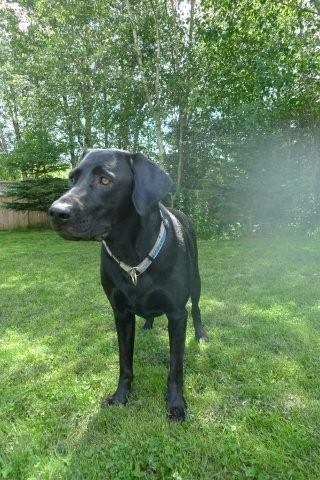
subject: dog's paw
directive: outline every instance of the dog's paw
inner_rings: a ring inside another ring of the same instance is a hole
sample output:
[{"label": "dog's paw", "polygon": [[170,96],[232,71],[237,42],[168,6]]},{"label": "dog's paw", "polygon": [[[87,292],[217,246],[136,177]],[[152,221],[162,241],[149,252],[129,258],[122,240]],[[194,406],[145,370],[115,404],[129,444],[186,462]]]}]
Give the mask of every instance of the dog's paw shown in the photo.
[{"label": "dog's paw", "polygon": [[207,343],[209,342],[209,338],[208,335],[204,333],[205,334],[203,334],[199,337],[197,339],[198,342],[203,343]]},{"label": "dog's paw", "polygon": [[187,405],[185,400],[183,396],[181,397],[177,397],[173,400],[171,402],[167,401],[168,420],[173,421],[181,422],[185,420],[186,419],[187,411]]},{"label": "dog's paw", "polygon": [[101,401],[101,407],[105,408],[114,405],[126,405],[128,400],[128,396],[126,395],[118,395],[114,394],[106,397]]},{"label": "dog's paw", "polygon": [[209,338],[207,334],[206,334],[204,330],[202,330],[202,331],[195,335],[196,340],[201,343],[205,343],[209,342]]},{"label": "dog's paw", "polygon": [[168,418],[170,421],[174,421],[179,422],[185,421],[186,417],[186,407],[184,406],[174,406],[168,408]]}]

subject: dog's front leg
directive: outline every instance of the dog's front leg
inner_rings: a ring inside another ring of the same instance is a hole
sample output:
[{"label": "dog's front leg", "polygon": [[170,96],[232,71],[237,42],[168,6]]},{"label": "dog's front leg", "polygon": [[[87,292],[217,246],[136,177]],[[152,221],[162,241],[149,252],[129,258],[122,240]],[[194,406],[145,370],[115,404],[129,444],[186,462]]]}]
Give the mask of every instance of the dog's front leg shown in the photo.
[{"label": "dog's front leg", "polygon": [[186,403],[183,396],[183,360],[186,334],[187,312],[185,309],[178,313],[167,315],[168,319],[168,324],[170,348],[170,363],[167,388],[167,401],[168,415],[170,420],[183,421],[186,415]]},{"label": "dog's front leg", "polygon": [[120,371],[118,385],[116,392],[113,395],[109,396],[102,401],[102,406],[107,406],[117,404],[121,404],[125,405],[127,402],[133,377],[133,357],[134,347],[135,325],[135,316],[132,314],[121,314],[115,311],[115,320],[117,332],[119,349],[119,357]]}]

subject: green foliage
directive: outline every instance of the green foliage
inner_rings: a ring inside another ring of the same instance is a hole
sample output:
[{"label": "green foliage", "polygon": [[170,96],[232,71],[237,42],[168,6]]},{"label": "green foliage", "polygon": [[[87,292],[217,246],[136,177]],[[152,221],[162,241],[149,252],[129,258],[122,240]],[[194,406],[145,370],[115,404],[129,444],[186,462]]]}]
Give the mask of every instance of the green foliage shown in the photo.
[{"label": "green foliage", "polygon": [[208,204],[202,197],[200,192],[181,189],[179,193],[176,198],[175,204],[175,208],[176,208],[182,211],[191,218],[194,226],[199,237],[203,239],[208,239],[212,237],[216,230],[216,225],[214,217],[209,214]]},{"label": "green foliage", "polygon": [[[57,167],[48,167],[60,151],[59,144],[70,164],[76,165],[79,151],[84,147],[119,147],[143,152],[166,167],[180,189],[190,191],[184,197],[192,197],[195,190],[202,192],[194,207],[189,206],[200,234],[209,237],[216,227],[225,232],[244,230],[284,227],[318,222],[320,172],[315,151],[319,151],[320,109],[319,95],[318,2],[247,0],[205,0],[201,2],[151,2],[146,0],[105,2],[98,0],[89,6],[85,0],[76,2],[35,0],[31,2],[7,2],[1,13],[0,37],[3,47],[0,56],[0,148],[9,153],[13,169],[0,169],[6,177],[18,178],[21,172],[25,176],[43,175]],[[30,127],[39,124],[47,136],[46,147],[38,133],[24,143]],[[268,141],[272,144],[276,136],[279,140],[277,148],[265,148]],[[297,170],[302,172],[303,182],[299,184]]]},{"label": "green foliage", "polygon": [[11,171],[6,164],[7,156],[6,154],[2,153],[0,153],[0,179],[3,180],[9,180],[13,178],[14,178],[14,172]]},{"label": "green foliage", "polygon": [[156,318],[154,330],[142,331],[142,320],[137,318],[134,361],[135,375],[133,390],[127,406],[101,409],[100,400],[115,389],[118,373],[118,348],[112,310],[100,286],[99,273],[100,244],[93,242],[66,242],[51,231],[16,232],[0,232],[1,297],[0,324],[0,369],[1,385],[0,408],[0,475],[8,480],[43,479],[77,480],[81,479],[226,480],[303,480],[320,479],[319,436],[320,427],[319,370],[320,340],[319,323],[320,255],[318,238],[284,236],[228,241],[199,241],[199,254],[202,289],[201,306],[204,324],[211,340],[206,346],[195,343],[191,317],[188,322],[185,358],[185,393],[190,415],[183,425],[169,424],[165,416],[164,399],[169,351],[166,318]]},{"label": "green foliage", "polygon": [[6,194],[9,197],[14,197],[13,201],[3,202],[3,205],[7,208],[18,210],[24,210],[47,211],[50,205],[68,189],[68,181],[64,179],[59,178],[47,177],[49,178],[31,179],[12,183]]},{"label": "green foliage", "polygon": [[4,162],[8,169],[21,173],[23,178],[31,177],[36,178],[44,177],[49,174],[64,170],[68,168],[68,164],[59,159],[62,149],[51,138],[47,131],[39,128],[30,130],[26,130],[22,138],[17,142],[13,151],[7,154]]}]

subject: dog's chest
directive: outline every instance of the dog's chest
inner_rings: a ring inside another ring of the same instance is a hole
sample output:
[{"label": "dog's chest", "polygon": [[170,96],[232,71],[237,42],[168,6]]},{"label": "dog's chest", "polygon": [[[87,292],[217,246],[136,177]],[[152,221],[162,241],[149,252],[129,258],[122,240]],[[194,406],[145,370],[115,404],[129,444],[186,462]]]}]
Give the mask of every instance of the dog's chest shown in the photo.
[{"label": "dog's chest", "polygon": [[158,288],[145,291],[141,288],[134,286],[129,288],[123,289],[116,288],[112,291],[111,300],[116,310],[122,313],[129,312],[144,317],[150,317],[160,315],[167,312],[171,309],[172,303],[170,297],[166,291]]}]

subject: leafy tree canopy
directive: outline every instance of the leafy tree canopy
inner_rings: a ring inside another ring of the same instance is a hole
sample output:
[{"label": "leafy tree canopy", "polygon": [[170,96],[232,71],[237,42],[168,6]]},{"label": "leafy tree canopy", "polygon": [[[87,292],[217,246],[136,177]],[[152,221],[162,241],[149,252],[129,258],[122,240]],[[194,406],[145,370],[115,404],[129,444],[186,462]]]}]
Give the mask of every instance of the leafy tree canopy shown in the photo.
[{"label": "leafy tree canopy", "polygon": [[50,136],[46,130],[39,128],[31,130],[25,130],[22,137],[16,143],[13,150],[5,155],[4,162],[8,170],[18,177],[20,173],[23,178],[36,178],[48,176],[48,175],[68,168],[68,163],[60,159],[62,149]]},{"label": "leafy tree canopy", "polygon": [[[143,152],[164,166],[171,174],[177,186],[173,202],[199,219],[202,211],[206,217],[201,225],[238,223],[251,229],[253,224],[266,225],[277,221],[283,225],[302,225],[308,217],[320,222],[320,162],[319,33],[320,5],[318,0],[241,0],[237,1],[225,0],[159,0],[70,1],[19,0],[5,5],[0,14],[0,153],[0,173],[5,176],[42,177],[64,168],[64,158],[70,166],[76,164],[80,151],[86,147],[118,147]],[[198,205],[191,205],[186,198],[192,198]]]}]

